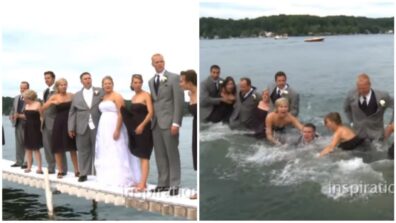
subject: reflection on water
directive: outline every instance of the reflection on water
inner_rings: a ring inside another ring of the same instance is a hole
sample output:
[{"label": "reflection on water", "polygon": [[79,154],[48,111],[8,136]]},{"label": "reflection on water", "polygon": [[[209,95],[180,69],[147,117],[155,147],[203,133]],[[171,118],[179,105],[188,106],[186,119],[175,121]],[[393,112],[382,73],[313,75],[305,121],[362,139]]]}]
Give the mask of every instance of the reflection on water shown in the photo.
[{"label": "reflection on water", "polygon": [[[54,210],[55,216],[48,216],[47,207],[45,203],[40,202],[40,195],[35,194],[31,193],[27,193],[21,189],[10,188],[6,187],[8,188],[3,188],[3,220],[69,220],[73,219],[77,220],[84,216],[84,218],[91,216],[90,220],[98,220],[97,206],[96,202],[92,202],[92,208],[89,212],[79,211],[73,208],[65,206],[54,206]],[[56,195],[53,199],[57,199]]]},{"label": "reflection on water", "polygon": [[[3,188],[3,220],[50,220],[47,210],[46,204],[39,201],[39,195],[26,193],[21,189],[7,188]],[[75,212],[72,208],[61,206],[55,206],[54,211],[56,214],[52,220],[63,219],[69,219],[76,218],[82,216],[77,212]]]}]

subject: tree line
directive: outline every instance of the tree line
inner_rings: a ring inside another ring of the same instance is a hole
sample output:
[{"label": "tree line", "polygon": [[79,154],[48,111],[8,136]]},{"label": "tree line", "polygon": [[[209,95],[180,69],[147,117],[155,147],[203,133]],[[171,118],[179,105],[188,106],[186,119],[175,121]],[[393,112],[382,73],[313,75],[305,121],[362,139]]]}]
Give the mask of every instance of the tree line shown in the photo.
[{"label": "tree line", "polygon": [[393,34],[394,18],[374,18],[347,16],[329,16],[323,17],[307,15],[274,15],[272,16],[265,16],[252,19],[248,19],[248,18],[236,20],[230,19],[222,19],[210,17],[204,17],[200,18],[200,38],[210,38],[208,39],[219,38],[256,37],[263,36],[265,32],[271,32],[277,35],[287,34],[291,36],[324,35],[355,34],[369,34],[388,33],[391,29]]}]

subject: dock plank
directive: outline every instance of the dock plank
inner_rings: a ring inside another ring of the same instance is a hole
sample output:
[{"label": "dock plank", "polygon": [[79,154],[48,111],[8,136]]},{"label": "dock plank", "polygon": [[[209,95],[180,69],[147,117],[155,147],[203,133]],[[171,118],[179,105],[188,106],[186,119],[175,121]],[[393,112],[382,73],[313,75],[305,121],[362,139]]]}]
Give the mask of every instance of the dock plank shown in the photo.
[{"label": "dock plank", "polygon": [[[147,192],[135,192],[130,188],[104,185],[97,182],[95,176],[88,176],[88,180],[84,182],[78,182],[73,173],[70,172],[61,179],[57,179],[56,174],[49,175],[50,187],[68,195],[84,198],[88,200],[94,200],[119,206],[123,206],[136,209],[142,211],[146,211],[159,213],[163,215],[169,215],[193,220],[197,220],[197,212],[198,200],[192,200],[188,198],[197,192],[193,189],[183,188],[179,188],[179,195],[175,196],[170,196],[168,192],[153,193],[148,191],[156,186],[149,184]],[[30,173],[25,173],[23,169],[10,167],[15,162],[3,159],[2,166],[3,180],[5,180],[24,185],[41,189],[45,189],[44,174],[35,174],[36,168],[34,165]]]}]

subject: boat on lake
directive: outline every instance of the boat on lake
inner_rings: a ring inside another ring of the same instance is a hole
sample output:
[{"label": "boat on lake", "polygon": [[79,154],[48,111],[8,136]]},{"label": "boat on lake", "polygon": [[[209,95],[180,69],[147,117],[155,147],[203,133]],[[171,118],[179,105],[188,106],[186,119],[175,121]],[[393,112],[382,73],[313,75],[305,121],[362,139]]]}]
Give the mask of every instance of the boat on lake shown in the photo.
[{"label": "boat on lake", "polygon": [[320,42],[324,41],[325,38],[323,37],[313,37],[311,38],[305,39],[304,42]]},{"label": "boat on lake", "polygon": [[286,34],[282,34],[284,35],[277,35],[273,38],[276,40],[283,40],[288,39],[288,35]]}]

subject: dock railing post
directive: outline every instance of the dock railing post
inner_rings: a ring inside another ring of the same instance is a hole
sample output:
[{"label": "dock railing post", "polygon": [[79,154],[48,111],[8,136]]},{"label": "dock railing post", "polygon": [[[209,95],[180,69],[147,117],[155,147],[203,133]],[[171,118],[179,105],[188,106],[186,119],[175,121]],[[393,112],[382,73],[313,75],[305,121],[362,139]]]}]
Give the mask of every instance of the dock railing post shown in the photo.
[{"label": "dock railing post", "polygon": [[52,198],[52,194],[49,179],[49,175],[48,170],[46,167],[44,170],[45,178],[44,176],[45,192],[46,201],[48,212],[49,217],[52,218],[54,216],[53,207]]}]

